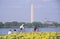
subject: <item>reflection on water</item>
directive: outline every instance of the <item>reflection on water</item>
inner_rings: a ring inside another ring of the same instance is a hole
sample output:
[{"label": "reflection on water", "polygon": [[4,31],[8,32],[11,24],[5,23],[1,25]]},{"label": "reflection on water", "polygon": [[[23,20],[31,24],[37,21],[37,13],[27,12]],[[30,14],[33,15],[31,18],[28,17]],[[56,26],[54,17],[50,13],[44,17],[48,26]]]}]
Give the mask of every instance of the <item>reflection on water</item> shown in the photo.
[{"label": "reflection on water", "polygon": [[[39,28],[39,32],[60,32],[60,28]],[[18,33],[20,30],[19,28],[0,28],[0,34],[7,34],[10,29],[13,31],[15,29],[16,29]],[[25,27],[24,32],[33,32],[33,28],[26,28]]]}]

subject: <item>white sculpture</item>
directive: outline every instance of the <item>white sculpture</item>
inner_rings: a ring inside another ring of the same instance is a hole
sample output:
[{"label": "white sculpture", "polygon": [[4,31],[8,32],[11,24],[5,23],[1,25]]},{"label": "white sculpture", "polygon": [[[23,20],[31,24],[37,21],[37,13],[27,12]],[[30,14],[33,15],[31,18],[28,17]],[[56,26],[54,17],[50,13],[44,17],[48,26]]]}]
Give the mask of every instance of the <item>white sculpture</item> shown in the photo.
[{"label": "white sculpture", "polygon": [[23,24],[24,25],[23,23],[20,27],[20,30],[22,28],[23,30],[24,28]]}]

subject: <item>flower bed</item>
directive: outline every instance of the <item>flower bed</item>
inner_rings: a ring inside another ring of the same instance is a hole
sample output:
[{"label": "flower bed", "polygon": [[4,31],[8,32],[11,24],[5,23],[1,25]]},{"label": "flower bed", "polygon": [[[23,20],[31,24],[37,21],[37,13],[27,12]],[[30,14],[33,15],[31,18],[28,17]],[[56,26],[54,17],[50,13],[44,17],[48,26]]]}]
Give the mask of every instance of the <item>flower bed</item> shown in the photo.
[{"label": "flower bed", "polygon": [[0,39],[60,39],[60,32],[32,32],[24,33],[26,32],[22,32],[18,33],[15,33],[7,35],[0,36]]}]

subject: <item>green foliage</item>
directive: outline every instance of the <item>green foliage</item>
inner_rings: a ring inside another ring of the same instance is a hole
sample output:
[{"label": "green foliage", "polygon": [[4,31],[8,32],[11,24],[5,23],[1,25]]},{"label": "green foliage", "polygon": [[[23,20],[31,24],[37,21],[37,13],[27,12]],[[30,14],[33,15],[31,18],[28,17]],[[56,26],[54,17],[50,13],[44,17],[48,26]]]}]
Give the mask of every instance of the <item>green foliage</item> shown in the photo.
[{"label": "green foliage", "polygon": [[56,22],[51,23],[53,24],[53,26],[57,27],[58,25],[58,23]]},{"label": "green foliage", "polygon": [[25,26],[30,27],[32,27],[32,23],[25,23]]},{"label": "green foliage", "polygon": [[38,26],[38,27],[42,26],[42,23],[40,22],[33,22],[33,24],[32,22],[33,26]]},{"label": "green foliage", "polygon": [[0,26],[4,26],[3,22],[0,22]]},{"label": "green foliage", "polygon": [[3,27],[4,26],[3,22],[0,22],[0,27]]},{"label": "green foliage", "polygon": [[4,26],[12,26],[12,23],[10,22],[6,22],[5,21]]},{"label": "green foliage", "polygon": [[19,22],[18,25],[19,26],[23,24],[25,24],[25,22]]},{"label": "green foliage", "polygon": [[31,23],[21,22],[14,21],[12,22],[4,22],[6,23],[0,22],[0,27],[18,27],[23,24],[24,24],[24,27],[31,27],[35,26],[40,27],[51,27],[49,26],[55,27],[59,27],[60,25],[60,24],[59,24],[56,22],[52,22],[52,24],[47,23],[35,22]]},{"label": "green foliage", "polygon": [[10,23],[12,24],[10,25],[14,26],[18,26],[18,22],[14,21]]}]

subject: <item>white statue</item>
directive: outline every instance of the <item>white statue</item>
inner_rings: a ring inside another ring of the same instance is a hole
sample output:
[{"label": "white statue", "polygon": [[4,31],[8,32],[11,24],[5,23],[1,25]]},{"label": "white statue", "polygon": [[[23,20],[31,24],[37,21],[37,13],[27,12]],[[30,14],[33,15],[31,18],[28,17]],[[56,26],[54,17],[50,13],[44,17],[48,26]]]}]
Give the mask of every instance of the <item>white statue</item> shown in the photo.
[{"label": "white statue", "polygon": [[23,24],[20,26],[20,30],[23,31],[24,30],[24,26],[23,25],[25,24]]}]

